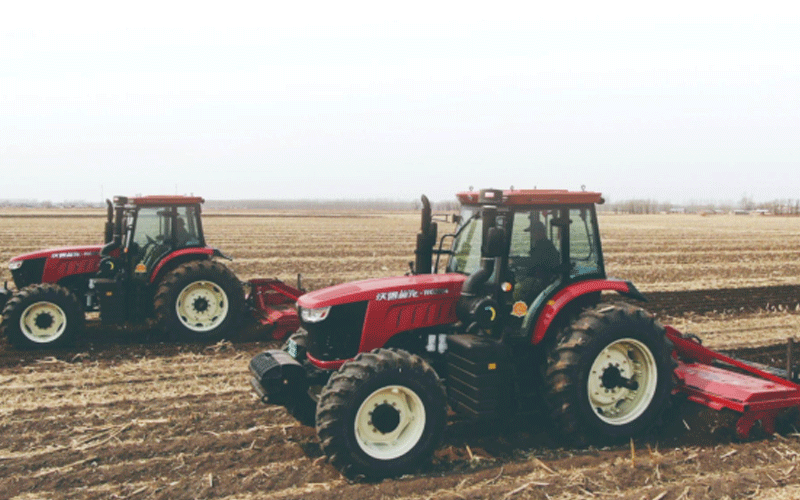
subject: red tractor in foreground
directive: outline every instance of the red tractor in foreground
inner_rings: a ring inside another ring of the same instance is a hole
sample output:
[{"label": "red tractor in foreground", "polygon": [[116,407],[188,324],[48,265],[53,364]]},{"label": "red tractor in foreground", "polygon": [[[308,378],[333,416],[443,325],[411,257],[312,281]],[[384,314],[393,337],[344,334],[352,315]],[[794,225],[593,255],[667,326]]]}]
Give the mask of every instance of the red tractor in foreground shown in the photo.
[{"label": "red tractor in foreground", "polygon": [[[293,305],[301,291],[276,280],[258,279],[243,285],[230,270],[214,257],[227,258],[218,250],[206,245],[202,228],[201,211],[202,198],[181,196],[145,196],[132,198],[118,197],[108,202],[104,245],[50,249],[11,258],[9,265],[17,290],[0,289],[0,304],[3,308],[2,329],[11,344],[21,348],[51,348],[71,343],[83,328],[86,312],[99,311],[102,323],[108,325],[137,324],[152,318],[160,328],[175,340],[202,340],[217,339],[234,332],[248,304],[262,323],[273,327],[273,338],[281,338],[300,325]],[[245,287],[251,292],[245,297]]]},{"label": "red tractor in foreground", "polygon": [[[462,416],[487,420],[544,407],[558,429],[575,444],[623,440],[645,433],[658,424],[675,393],[713,409],[740,412],[736,431],[744,437],[758,420],[771,433],[779,411],[800,406],[800,385],[789,360],[786,373],[768,372],[704,349],[698,342],[662,325],[640,307],[622,302],[607,302],[603,294],[609,292],[634,301],[646,300],[630,282],[606,278],[595,206],[603,202],[600,193],[532,190],[486,191],[459,193],[462,210],[456,232],[439,238],[425,197],[413,275],[337,285],[301,296],[297,303],[303,328],[291,336],[283,349],[260,353],[250,361],[251,385],[264,402],[283,404],[299,418],[314,423],[323,449],[334,465],[346,474],[376,477],[401,475],[427,462],[443,436],[449,409]],[[436,273],[441,255],[449,256],[443,274]]]}]

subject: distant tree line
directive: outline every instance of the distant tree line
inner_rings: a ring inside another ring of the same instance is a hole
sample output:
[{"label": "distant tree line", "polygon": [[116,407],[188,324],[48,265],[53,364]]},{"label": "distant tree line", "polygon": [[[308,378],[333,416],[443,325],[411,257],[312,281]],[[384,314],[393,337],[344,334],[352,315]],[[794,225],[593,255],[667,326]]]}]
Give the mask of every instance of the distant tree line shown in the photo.
[{"label": "distant tree line", "polygon": [[778,199],[766,202],[757,202],[748,196],[743,196],[738,203],[725,202],[721,203],[690,203],[681,205],[648,199],[641,199],[625,200],[617,202],[607,202],[600,207],[600,211],[622,214],[650,214],[679,212],[684,213],[713,213],[754,212],[777,215],[785,215],[800,216],[800,199]]},{"label": "distant tree line", "polygon": [[100,208],[105,206],[105,203],[93,202],[89,202],[82,200],[70,200],[58,202],[54,202],[50,200],[37,200],[17,199],[13,200],[7,199],[5,200],[0,200],[0,208],[87,208]]},{"label": "distant tree line", "polygon": [[[312,211],[335,210],[408,211],[421,209],[421,204],[420,200],[366,200],[205,200],[204,209],[229,210],[308,210]],[[106,203],[78,201],[53,202],[49,200],[0,200],[0,208],[44,208],[48,209],[67,208],[104,208]],[[458,200],[439,202],[432,202],[434,211],[458,211]]]},{"label": "distant tree line", "polygon": [[[743,196],[738,203],[690,203],[681,205],[650,199],[635,199],[611,202],[607,200],[598,210],[602,212],[620,214],[652,214],[678,212],[685,213],[710,213],[757,212],[778,215],[800,216],[800,199],[778,199],[767,202],[757,202],[748,196]],[[312,211],[333,210],[409,211],[418,211],[423,207],[419,198],[411,201],[395,200],[379,200],[207,200],[204,207],[208,209],[248,210],[252,209],[273,210],[308,210]],[[104,203],[75,200],[59,202],[32,200],[0,200],[0,208],[105,208]],[[460,206],[458,200],[454,198],[450,200],[432,201],[433,212],[457,212]]]}]

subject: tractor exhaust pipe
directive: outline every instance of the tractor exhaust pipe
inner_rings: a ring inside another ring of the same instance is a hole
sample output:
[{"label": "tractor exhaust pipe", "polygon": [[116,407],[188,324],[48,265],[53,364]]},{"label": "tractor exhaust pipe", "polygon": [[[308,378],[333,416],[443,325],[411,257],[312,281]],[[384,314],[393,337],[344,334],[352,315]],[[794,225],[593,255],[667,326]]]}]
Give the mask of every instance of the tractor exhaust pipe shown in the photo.
[{"label": "tractor exhaust pipe", "polygon": [[437,239],[438,228],[436,223],[432,222],[432,211],[430,202],[426,195],[422,195],[421,199],[423,206],[421,213],[421,226],[420,231],[417,236],[417,243],[415,251],[415,255],[414,274],[431,274],[433,263],[433,248]]},{"label": "tractor exhaust pipe", "polygon": [[[106,256],[110,255],[113,251],[120,247],[122,242],[122,229],[124,213],[123,205],[127,203],[127,199],[123,197],[115,197],[116,207],[107,199],[108,209],[108,218],[109,222],[113,217],[113,224],[107,222],[106,231],[106,243],[101,250],[101,255]],[[110,238],[109,235],[109,226],[111,226],[110,231]]]},{"label": "tractor exhaust pipe", "polygon": [[107,217],[105,225],[105,234],[104,243],[107,244],[111,242],[113,238],[114,223],[113,220],[113,203],[108,199],[106,200],[107,208]]}]

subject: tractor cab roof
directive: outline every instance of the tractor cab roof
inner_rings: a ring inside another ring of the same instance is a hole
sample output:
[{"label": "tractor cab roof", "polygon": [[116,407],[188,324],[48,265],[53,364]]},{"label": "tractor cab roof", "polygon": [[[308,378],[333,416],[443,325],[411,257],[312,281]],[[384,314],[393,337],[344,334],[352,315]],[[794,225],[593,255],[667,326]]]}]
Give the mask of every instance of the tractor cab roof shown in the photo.
[{"label": "tractor cab roof", "polygon": [[181,206],[203,203],[205,200],[201,197],[197,197],[173,195],[151,195],[147,196],[131,197],[117,196],[114,198],[115,204],[126,204],[138,206],[170,206],[168,205]]},{"label": "tractor cab roof", "polygon": [[505,206],[544,206],[563,205],[600,204],[604,203],[601,193],[597,192],[558,190],[489,190],[462,192],[456,195],[462,205],[470,205],[475,206],[487,204]]}]

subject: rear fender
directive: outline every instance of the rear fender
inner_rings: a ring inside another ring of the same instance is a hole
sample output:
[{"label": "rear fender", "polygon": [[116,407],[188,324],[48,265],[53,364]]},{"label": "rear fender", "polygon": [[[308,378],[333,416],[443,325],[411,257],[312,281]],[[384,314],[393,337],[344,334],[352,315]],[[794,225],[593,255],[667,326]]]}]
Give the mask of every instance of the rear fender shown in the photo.
[{"label": "rear fender", "polygon": [[186,248],[172,252],[166,256],[157,264],[152,273],[150,279],[151,284],[156,283],[161,277],[165,273],[179,264],[193,260],[210,258],[217,251],[210,247],[199,247],[195,248]]},{"label": "rear fender", "polygon": [[569,285],[559,291],[544,305],[533,326],[531,336],[531,344],[535,345],[540,343],[546,336],[559,314],[577,299],[592,294],[608,291],[613,291],[625,296],[641,301],[647,300],[635,287],[631,282],[619,280],[602,280],[598,279],[583,281]]}]

